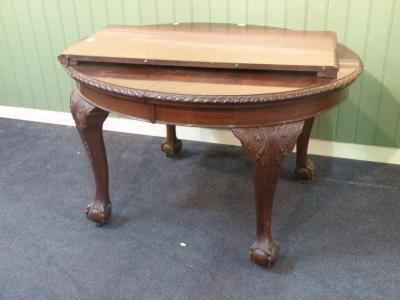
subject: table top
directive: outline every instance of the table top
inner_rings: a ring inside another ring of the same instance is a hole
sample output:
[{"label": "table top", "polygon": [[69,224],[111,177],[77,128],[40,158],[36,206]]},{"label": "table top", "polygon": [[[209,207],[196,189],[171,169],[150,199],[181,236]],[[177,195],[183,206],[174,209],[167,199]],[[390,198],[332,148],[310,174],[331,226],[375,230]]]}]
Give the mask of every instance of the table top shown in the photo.
[{"label": "table top", "polygon": [[284,101],[307,96],[320,94],[341,89],[350,85],[360,74],[363,68],[360,58],[352,50],[338,44],[338,55],[339,71],[336,79],[322,78],[309,73],[297,72],[246,70],[235,70],[158,66],[150,66],[104,63],[81,63],[74,65],[64,66],[67,72],[76,80],[109,93],[127,96],[133,96],[154,101],[167,102],[180,102],[216,104],[239,103],[262,103],[274,101]]},{"label": "table top", "polygon": [[268,27],[239,25],[205,24],[192,24],[157,25],[145,26],[109,26],[71,46],[60,55],[60,59],[67,64],[85,61],[150,65],[155,65],[236,69],[280,70],[285,71],[310,71],[321,77],[336,78],[338,66],[337,61],[337,40],[336,33],[325,31],[309,31],[285,30]]}]

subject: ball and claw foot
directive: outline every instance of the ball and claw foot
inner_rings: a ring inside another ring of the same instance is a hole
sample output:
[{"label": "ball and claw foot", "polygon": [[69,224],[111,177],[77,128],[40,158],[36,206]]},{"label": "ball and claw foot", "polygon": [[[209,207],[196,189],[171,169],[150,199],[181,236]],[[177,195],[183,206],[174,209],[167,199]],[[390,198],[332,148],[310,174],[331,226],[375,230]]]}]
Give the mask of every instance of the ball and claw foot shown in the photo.
[{"label": "ball and claw foot", "polygon": [[181,140],[177,140],[173,143],[163,142],[161,146],[161,150],[165,153],[167,157],[172,157],[176,155],[180,152],[182,148],[182,144]]},{"label": "ball and claw foot", "polygon": [[253,245],[250,250],[250,257],[253,262],[264,267],[268,267],[272,266],[277,260],[279,255],[280,246],[279,248],[279,242],[274,240],[266,240],[264,241],[256,241]]},{"label": "ball and claw foot", "polygon": [[295,173],[296,177],[302,182],[304,182],[308,181],[312,179],[314,175],[315,169],[314,163],[310,160],[307,160],[305,164],[298,165],[296,168]]},{"label": "ball and claw foot", "polygon": [[96,223],[97,226],[99,227],[105,224],[111,215],[111,204],[107,204],[105,205],[95,200],[90,204],[87,206],[86,211],[86,215],[88,219]]}]

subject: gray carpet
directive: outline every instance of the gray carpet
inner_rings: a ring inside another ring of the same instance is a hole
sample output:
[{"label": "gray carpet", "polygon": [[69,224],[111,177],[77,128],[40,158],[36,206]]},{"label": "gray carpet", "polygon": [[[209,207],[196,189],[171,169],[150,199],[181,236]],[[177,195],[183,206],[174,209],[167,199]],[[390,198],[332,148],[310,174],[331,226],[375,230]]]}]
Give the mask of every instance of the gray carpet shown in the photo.
[{"label": "gray carpet", "polygon": [[250,262],[248,252],[255,236],[255,217],[253,197],[252,166],[242,148],[184,141],[184,152],[176,159],[167,159],[160,151],[161,138],[105,132],[105,138],[109,158],[111,195],[113,203],[113,216],[109,225],[99,228],[85,218],[84,209],[93,194],[92,176],[89,164],[75,128],[0,119],[0,299],[313,299],[320,298],[343,299],[398,299],[400,292],[400,166],[389,165],[313,156],[317,169],[315,180],[303,186],[293,179],[294,155],[287,158],[282,169],[275,202],[273,226],[275,238],[281,241],[281,255],[274,268],[264,269]]}]

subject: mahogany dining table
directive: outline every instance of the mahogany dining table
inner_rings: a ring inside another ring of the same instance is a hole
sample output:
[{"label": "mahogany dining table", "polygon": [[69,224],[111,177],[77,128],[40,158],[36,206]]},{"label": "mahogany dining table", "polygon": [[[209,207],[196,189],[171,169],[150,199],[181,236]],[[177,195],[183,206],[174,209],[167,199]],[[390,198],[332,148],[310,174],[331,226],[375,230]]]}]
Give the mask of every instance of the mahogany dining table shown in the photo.
[{"label": "mahogany dining table", "polygon": [[[279,254],[279,243],[272,238],[271,223],[273,201],[282,162],[285,156],[291,153],[297,143],[297,156],[295,174],[302,182],[313,178],[314,167],[307,154],[310,135],[315,117],[327,112],[334,108],[347,98],[349,86],[359,77],[363,69],[362,61],[353,51],[338,43],[338,56],[339,70],[336,78],[319,77],[314,74],[303,72],[218,69],[158,66],[93,62],[84,62],[74,65],[69,65],[60,60],[66,71],[77,83],[71,97],[71,111],[81,138],[90,160],[94,175],[96,191],[93,200],[86,209],[87,217],[99,225],[105,224],[111,215],[107,156],[102,134],[102,126],[110,112],[153,123],[161,123],[166,125],[166,137],[160,148],[168,156],[177,155],[182,148],[182,142],[176,137],[175,125],[203,127],[229,128],[238,139],[255,164],[255,178],[256,240],[251,247],[250,259],[261,266],[269,266],[276,262]],[[195,31],[196,26],[191,25]]]}]

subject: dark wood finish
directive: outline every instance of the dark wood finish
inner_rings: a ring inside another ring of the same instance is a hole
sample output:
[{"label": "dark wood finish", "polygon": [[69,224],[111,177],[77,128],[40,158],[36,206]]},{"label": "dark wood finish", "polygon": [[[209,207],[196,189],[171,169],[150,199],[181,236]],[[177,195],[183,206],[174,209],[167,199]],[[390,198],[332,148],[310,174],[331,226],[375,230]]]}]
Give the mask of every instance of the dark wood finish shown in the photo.
[{"label": "dark wood finish", "polygon": [[166,138],[162,144],[161,146],[161,150],[165,153],[167,157],[172,157],[176,155],[180,152],[182,148],[182,144],[181,140],[178,140],[176,134],[176,126],[174,125],[166,125]]},{"label": "dark wood finish", "polygon": [[91,63],[82,63],[76,66],[64,66],[66,71],[76,80],[101,92],[115,95],[119,97],[134,97],[155,103],[198,104],[255,104],[277,102],[320,95],[343,89],[350,85],[360,74],[362,70],[362,64],[357,55],[347,48],[339,45],[339,72],[336,80],[311,76],[305,73],[258,71],[220,70],[184,68],[169,68],[163,67]]},{"label": "dark wood finish", "polygon": [[265,126],[306,119],[323,113],[333,108],[345,100],[348,92],[347,90],[338,90],[326,95],[318,95],[300,98],[294,101],[263,103],[255,105],[254,104],[210,105],[189,103],[185,104],[146,100],[136,97],[126,98],[102,93],[86,85],[80,85],[80,91],[85,98],[94,105],[108,111],[154,123],[158,123],[182,125],[191,125],[205,127],[246,127]]},{"label": "dark wood finish", "polygon": [[105,224],[111,213],[111,205],[109,193],[108,165],[107,160],[106,151],[103,139],[102,130],[102,126],[109,113],[98,108],[90,104],[84,100],[77,91],[73,91],[71,98],[71,111],[75,121],[78,130],[91,164],[95,180],[96,191],[94,200],[89,204],[86,210],[87,217],[99,225]]},{"label": "dark wood finish", "polygon": [[272,209],[275,191],[281,166],[284,156],[292,152],[298,138],[303,128],[304,122],[297,122],[267,127],[249,128],[240,128],[232,130],[234,134],[241,142],[244,148],[255,162],[255,183],[256,205],[257,227],[257,236],[256,241],[251,248],[250,255],[251,259],[256,263],[265,266],[270,266],[277,260],[279,253],[279,243],[272,238],[271,225]]},{"label": "dark wood finish", "polygon": [[91,63],[80,63],[76,66],[63,64],[65,69],[77,83],[77,87],[72,96],[71,107],[77,126],[92,164],[96,185],[96,194],[95,199],[88,208],[88,217],[100,225],[107,221],[111,213],[111,205],[108,192],[108,171],[106,155],[102,135],[102,125],[109,111],[154,123],[163,123],[167,125],[167,136],[162,148],[167,155],[173,155],[180,151],[181,145],[175,134],[175,125],[191,125],[205,127],[220,127],[231,128],[255,162],[255,179],[257,222],[257,239],[251,250],[251,259],[260,265],[269,266],[275,262],[279,253],[279,245],[272,239],[271,228],[271,211],[280,168],[284,156],[291,152],[297,140],[297,152],[296,175],[303,180],[310,179],[315,169],[307,156],[307,150],[314,117],[332,109],[344,100],[348,94],[348,88],[361,73],[363,68],[361,60],[349,49],[339,45],[338,54],[339,71],[336,79],[321,78],[302,73],[238,70],[200,69]]},{"label": "dark wood finish", "polygon": [[152,26],[109,26],[65,50],[59,59],[66,64],[76,64],[80,62],[102,62],[146,65],[195,67],[210,68],[268,70],[304,71],[312,72],[317,76],[335,78],[338,70],[337,49],[337,38],[335,33],[323,31],[307,31],[283,30],[274,28],[250,26],[195,24],[181,24],[177,26],[162,25]]},{"label": "dark wood finish", "polygon": [[313,162],[308,158],[308,148],[310,136],[314,122],[314,118],[310,118],[305,121],[304,127],[302,133],[299,138],[297,142],[296,157],[296,166],[295,173],[296,177],[302,181],[306,181],[312,179],[315,171],[315,167]]}]

